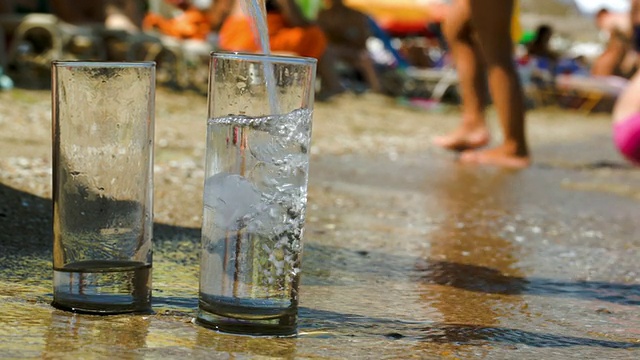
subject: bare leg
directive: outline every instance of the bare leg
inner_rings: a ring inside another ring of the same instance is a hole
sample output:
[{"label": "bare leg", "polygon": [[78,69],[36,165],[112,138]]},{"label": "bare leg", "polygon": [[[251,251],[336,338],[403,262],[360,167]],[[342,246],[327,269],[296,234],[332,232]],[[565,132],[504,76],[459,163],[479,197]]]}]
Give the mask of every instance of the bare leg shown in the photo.
[{"label": "bare leg", "polygon": [[485,122],[484,113],[485,100],[484,95],[484,79],[479,50],[474,42],[470,25],[471,15],[468,0],[458,0],[454,4],[443,26],[443,30],[448,41],[455,63],[459,78],[462,101],[462,120],[458,128],[448,135],[437,137],[433,141],[435,145],[451,150],[460,151],[485,146],[489,141],[489,133]]},{"label": "bare leg", "polygon": [[606,76],[615,75],[619,73],[628,50],[625,42],[616,35],[612,35],[606,48],[603,52],[594,62],[592,66],[591,73],[594,76]]},{"label": "bare leg", "polygon": [[630,82],[618,98],[614,107],[612,115],[614,123],[620,122],[637,112],[640,111],[640,71],[638,71],[632,78]]},{"label": "bare leg", "polygon": [[[623,121],[627,118],[640,110],[640,70],[638,70],[632,78],[627,86],[617,99],[612,114],[614,124]],[[632,0],[630,15],[631,21],[634,26],[640,25],[640,0]],[[633,38],[634,44],[640,44],[640,39]]]},{"label": "bare leg", "polygon": [[368,51],[364,50],[365,51],[361,51],[356,55],[358,58],[356,62],[358,66],[362,72],[368,84],[373,92],[380,93],[382,92],[382,87],[376,70],[373,61],[369,55]]},{"label": "bare leg", "polygon": [[316,95],[316,100],[320,101],[324,101],[335,95],[339,94],[345,91],[345,90],[341,84],[339,77],[336,71],[336,56],[329,46],[326,51],[318,61],[317,66],[317,75],[320,79],[321,83],[321,89]]},{"label": "bare leg", "polygon": [[478,35],[488,72],[489,87],[500,122],[504,139],[502,144],[494,148],[482,151],[470,151],[463,153],[459,160],[463,162],[470,162],[488,164],[512,168],[526,168],[530,163],[529,153],[525,133],[525,121],[524,98],[513,60],[513,47],[510,32],[514,0],[485,0],[481,1],[465,0],[470,3],[472,22]]}]

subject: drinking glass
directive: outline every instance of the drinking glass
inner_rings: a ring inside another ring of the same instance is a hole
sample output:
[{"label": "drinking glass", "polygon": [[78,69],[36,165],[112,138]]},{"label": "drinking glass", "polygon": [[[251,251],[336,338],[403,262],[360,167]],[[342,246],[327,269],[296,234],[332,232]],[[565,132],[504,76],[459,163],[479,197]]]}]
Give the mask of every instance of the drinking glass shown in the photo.
[{"label": "drinking glass", "polygon": [[211,53],[210,66],[202,238],[198,323],[225,332],[255,335],[291,336],[296,334],[302,241],[306,206],[310,142],[316,63],[316,59],[258,54]]},{"label": "drinking glass", "polygon": [[67,310],[100,314],[149,311],[151,307],[152,228],[153,222],[153,151],[155,84],[155,62],[126,63],[106,62],[54,61],[52,65],[53,203],[53,227],[54,241],[53,264],[53,306]]}]

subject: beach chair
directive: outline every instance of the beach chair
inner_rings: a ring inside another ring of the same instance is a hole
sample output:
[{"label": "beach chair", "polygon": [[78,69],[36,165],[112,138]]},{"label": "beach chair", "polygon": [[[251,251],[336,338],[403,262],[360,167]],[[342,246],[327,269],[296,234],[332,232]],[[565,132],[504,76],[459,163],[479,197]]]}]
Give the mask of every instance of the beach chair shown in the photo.
[{"label": "beach chair", "polygon": [[615,101],[628,84],[629,80],[618,76],[587,76],[565,75],[556,76],[555,87],[556,96],[559,96],[560,105],[577,109],[582,112],[589,113],[594,112],[600,105],[608,107],[605,110],[609,111]]},{"label": "beach chair", "polygon": [[424,69],[413,67],[409,67],[405,70],[408,78],[423,82],[433,88],[431,91],[431,99],[440,102],[451,89],[457,88],[459,81],[457,71],[452,67],[447,67],[439,69],[430,68]]}]

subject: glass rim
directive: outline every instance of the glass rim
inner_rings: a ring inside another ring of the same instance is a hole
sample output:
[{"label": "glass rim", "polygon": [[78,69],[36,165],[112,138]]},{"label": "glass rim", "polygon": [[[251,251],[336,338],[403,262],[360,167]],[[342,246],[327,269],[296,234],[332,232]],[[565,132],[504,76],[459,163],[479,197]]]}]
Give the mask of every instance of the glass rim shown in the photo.
[{"label": "glass rim", "polygon": [[50,65],[57,67],[79,67],[102,68],[127,68],[136,67],[147,68],[151,68],[156,66],[156,61],[113,61],[91,60],[52,60]]},{"label": "glass rim", "polygon": [[262,53],[237,52],[227,51],[213,51],[209,54],[211,58],[234,60],[258,61],[262,62],[266,61],[274,63],[282,63],[294,65],[309,65],[316,64],[318,60],[312,57],[306,57],[294,55],[268,54]]}]

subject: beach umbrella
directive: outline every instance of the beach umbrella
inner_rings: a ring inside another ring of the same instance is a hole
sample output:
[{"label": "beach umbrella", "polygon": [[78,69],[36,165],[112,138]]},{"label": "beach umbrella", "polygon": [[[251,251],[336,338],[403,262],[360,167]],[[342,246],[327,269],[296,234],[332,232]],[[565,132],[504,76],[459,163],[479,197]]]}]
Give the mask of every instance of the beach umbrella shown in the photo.
[{"label": "beach umbrella", "polygon": [[430,22],[440,22],[444,17],[449,6],[446,1],[442,0],[345,0],[345,4],[369,15],[384,29],[393,33],[407,33],[424,31],[426,24]]}]

